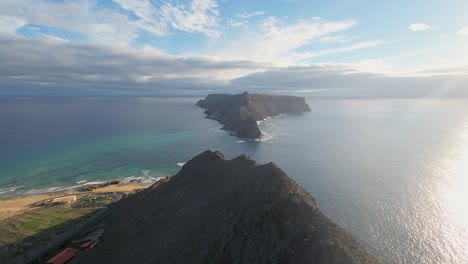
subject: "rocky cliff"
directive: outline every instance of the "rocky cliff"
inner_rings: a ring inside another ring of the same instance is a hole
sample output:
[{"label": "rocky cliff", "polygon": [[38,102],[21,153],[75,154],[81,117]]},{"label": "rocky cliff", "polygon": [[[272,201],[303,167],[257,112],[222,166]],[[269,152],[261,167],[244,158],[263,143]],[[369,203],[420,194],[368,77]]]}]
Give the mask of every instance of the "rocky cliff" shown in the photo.
[{"label": "rocky cliff", "polygon": [[236,95],[222,94],[210,94],[204,99],[197,102],[197,105],[207,110],[205,112],[208,118],[217,120],[223,125],[223,129],[233,131],[239,137],[255,139],[260,138],[262,134],[256,122],[264,119],[269,116],[275,116],[284,113],[302,113],[311,111],[304,98],[300,97],[279,95],[252,94],[246,93]]},{"label": "rocky cliff", "polygon": [[321,212],[311,196],[300,187],[273,163],[261,165],[244,155],[227,161],[220,152],[205,151],[185,164],[179,173],[166,182],[157,184],[122,201],[114,213],[108,217],[104,240],[96,249],[80,259],[80,263],[257,263],[378,263],[377,259],[371,255],[340,227],[335,224]]}]

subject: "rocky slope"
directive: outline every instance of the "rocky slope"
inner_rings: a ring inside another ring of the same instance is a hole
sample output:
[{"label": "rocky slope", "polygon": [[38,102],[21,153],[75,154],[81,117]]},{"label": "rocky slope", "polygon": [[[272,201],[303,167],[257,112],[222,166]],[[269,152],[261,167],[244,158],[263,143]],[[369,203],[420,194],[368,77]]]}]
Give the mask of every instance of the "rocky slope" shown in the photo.
[{"label": "rocky slope", "polygon": [[236,95],[222,94],[210,94],[204,99],[197,102],[197,106],[207,109],[205,112],[208,118],[217,120],[224,125],[222,129],[233,131],[239,137],[255,139],[260,138],[262,134],[256,122],[264,119],[269,116],[275,116],[284,113],[301,113],[311,111],[304,98],[302,97],[277,95],[255,94],[246,93]]},{"label": "rocky slope", "polygon": [[80,259],[80,263],[378,263],[377,259],[368,253],[348,234],[324,215],[319,209],[311,196],[300,187],[272,162],[261,166],[244,155],[227,161],[220,152],[205,151],[185,164],[180,172],[167,181],[140,192],[122,201],[117,210],[109,217],[103,242],[96,249]]}]

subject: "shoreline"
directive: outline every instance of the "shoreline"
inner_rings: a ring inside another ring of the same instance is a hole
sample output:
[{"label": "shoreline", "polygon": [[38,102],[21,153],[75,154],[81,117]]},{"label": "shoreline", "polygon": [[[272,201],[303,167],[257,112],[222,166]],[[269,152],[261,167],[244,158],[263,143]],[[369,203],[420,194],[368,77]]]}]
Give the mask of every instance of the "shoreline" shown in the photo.
[{"label": "shoreline", "polygon": [[83,195],[91,193],[109,193],[118,192],[133,193],[137,189],[145,189],[153,185],[155,182],[144,182],[140,183],[132,182],[128,182],[100,187],[92,190],[80,191],[79,188],[60,191],[52,191],[47,193],[25,194],[21,194],[14,196],[0,198],[0,221],[21,213],[35,208],[30,206],[31,205],[41,201],[53,198],[70,195]]}]

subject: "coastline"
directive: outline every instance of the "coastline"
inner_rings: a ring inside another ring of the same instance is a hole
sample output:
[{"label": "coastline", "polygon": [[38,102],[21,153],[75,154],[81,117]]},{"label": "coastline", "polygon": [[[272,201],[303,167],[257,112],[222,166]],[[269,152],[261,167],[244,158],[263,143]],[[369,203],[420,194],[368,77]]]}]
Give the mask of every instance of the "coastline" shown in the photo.
[{"label": "coastline", "polygon": [[35,209],[29,205],[31,205],[41,201],[58,197],[70,195],[82,195],[92,193],[106,193],[119,192],[132,193],[138,189],[145,189],[149,187],[155,183],[151,182],[143,182],[139,183],[134,182],[124,183],[114,185],[110,185],[87,191],[81,191],[77,188],[78,189],[72,189],[56,192],[58,191],[53,192],[32,194],[22,194],[15,196],[0,198],[0,221],[8,218],[20,213],[30,210]]}]

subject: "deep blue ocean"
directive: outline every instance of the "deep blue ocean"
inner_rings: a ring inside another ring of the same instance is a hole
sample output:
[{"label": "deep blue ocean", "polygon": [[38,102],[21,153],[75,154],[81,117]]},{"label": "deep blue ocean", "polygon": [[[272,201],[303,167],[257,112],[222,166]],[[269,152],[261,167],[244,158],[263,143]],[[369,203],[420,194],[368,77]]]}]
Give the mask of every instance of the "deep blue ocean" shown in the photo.
[{"label": "deep blue ocean", "polygon": [[241,140],[220,129],[221,125],[215,121],[204,118],[203,110],[194,105],[199,98],[0,98],[0,197],[57,190],[83,184],[119,179],[139,179],[147,182],[178,172],[180,165],[206,149],[221,150],[228,159],[244,153],[261,163],[273,161],[309,192],[316,200],[319,206],[329,217],[348,231],[371,252],[387,263],[468,263],[468,101],[411,99],[405,100],[382,99],[370,100],[324,100],[307,97],[312,112],[302,115],[285,115],[269,119],[259,124],[266,135],[265,140],[257,141]]}]

